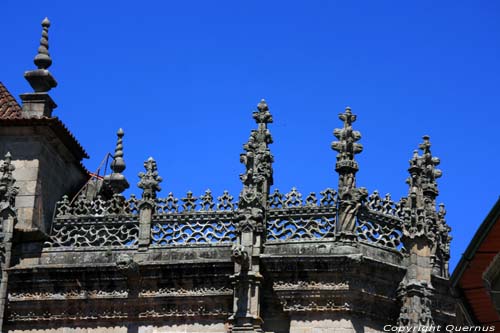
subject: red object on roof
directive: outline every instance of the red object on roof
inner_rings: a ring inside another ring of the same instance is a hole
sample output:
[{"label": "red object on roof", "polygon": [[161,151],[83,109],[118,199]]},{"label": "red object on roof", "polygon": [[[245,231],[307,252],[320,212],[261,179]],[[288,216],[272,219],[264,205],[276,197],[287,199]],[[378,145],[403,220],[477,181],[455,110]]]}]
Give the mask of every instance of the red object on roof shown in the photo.
[{"label": "red object on roof", "polygon": [[12,95],[0,81],[0,119],[14,119],[22,117],[22,110],[20,106]]}]

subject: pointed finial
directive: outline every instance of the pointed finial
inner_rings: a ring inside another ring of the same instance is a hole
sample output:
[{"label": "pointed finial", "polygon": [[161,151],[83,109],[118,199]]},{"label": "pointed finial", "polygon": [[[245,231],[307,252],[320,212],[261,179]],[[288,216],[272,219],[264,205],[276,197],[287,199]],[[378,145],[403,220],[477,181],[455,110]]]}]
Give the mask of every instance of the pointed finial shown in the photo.
[{"label": "pointed finial", "polygon": [[140,179],[138,186],[139,188],[143,189],[142,200],[148,200],[155,199],[157,195],[156,195],[162,188],[158,185],[162,182],[162,178],[158,174],[156,161],[150,156],[147,161],[144,162],[144,167],[147,171],[145,173],[141,172],[138,175]]},{"label": "pointed finial", "polygon": [[42,28],[42,35],[40,41],[40,45],[38,49],[38,54],[34,57],[34,62],[38,69],[47,69],[51,66],[52,62],[48,49],[49,49],[49,44],[48,42],[49,38],[48,34],[48,30],[50,26],[50,22],[47,17],[41,22]]},{"label": "pointed finial", "polygon": [[260,124],[265,124],[272,123],[273,119],[271,113],[270,113],[268,105],[264,99],[261,99],[261,100],[257,106],[257,111],[253,113],[253,117],[259,125]]},{"label": "pointed finial", "polygon": [[430,150],[431,145],[430,140],[430,136],[426,135],[425,135],[421,138],[423,138],[424,142],[419,145],[419,147],[423,152],[423,154],[429,154],[431,153]]},{"label": "pointed finial", "polygon": [[[52,60],[49,54],[48,31],[50,24],[50,22],[47,17],[42,22],[42,34],[37,54],[34,58],[34,62],[38,69],[25,72],[24,76],[36,93],[45,93],[57,86],[57,82],[48,69],[52,65]],[[51,117],[52,110],[57,107],[53,100],[47,95],[36,94],[36,95],[29,93],[21,95],[21,99],[23,100],[23,112],[27,118],[44,116]]]},{"label": "pointed finial", "polygon": [[331,143],[331,148],[338,152],[335,169],[339,174],[339,192],[345,192],[352,188],[356,188],[355,181],[355,175],[359,168],[357,163],[355,160],[355,155],[363,151],[363,146],[356,142],[361,139],[361,132],[353,130],[352,125],[356,120],[358,116],[352,114],[350,107],[346,107],[344,113],[339,114],[339,119],[343,121],[343,128],[336,128],[333,133],[338,140]]},{"label": "pointed finial", "polygon": [[117,132],[117,137],[118,137],[115,149],[114,159],[112,163],[111,164],[111,169],[116,173],[120,173],[124,171],[126,167],[125,163],[123,159],[123,140],[124,132],[122,128],[120,128]]},{"label": "pointed finial", "polygon": [[125,162],[123,158],[123,141],[124,131],[120,128],[117,132],[117,141],[115,149],[115,153],[110,167],[112,171],[111,175],[104,176],[104,181],[108,184],[111,189],[113,193],[118,194],[122,192],[129,187],[129,184],[125,177],[122,173],[126,167]]},{"label": "pointed finial", "polygon": [[245,153],[240,155],[240,162],[246,165],[246,172],[239,176],[244,185],[244,189],[240,195],[240,201],[249,197],[247,193],[254,193],[256,190],[260,197],[259,201],[264,205],[267,200],[267,196],[270,187],[273,183],[273,171],[272,164],[274,160],[269,148],[269,144],[273,143],[273,139],[269,130],[267,124],[272,123],[273,119],[266,102],[263,98],[257,106],[257,111],[253,112],[253,117],[258,125],[257,130],[252,130],[248,142],[243,145]]}]

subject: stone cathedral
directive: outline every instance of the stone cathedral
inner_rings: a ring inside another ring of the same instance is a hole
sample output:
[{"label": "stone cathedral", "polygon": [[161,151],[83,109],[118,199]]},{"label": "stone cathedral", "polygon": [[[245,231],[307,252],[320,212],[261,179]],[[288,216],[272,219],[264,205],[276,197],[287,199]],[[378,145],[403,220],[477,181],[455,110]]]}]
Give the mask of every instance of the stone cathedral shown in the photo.
[{"label": "stone cathedral", "polygon": [[137,180],[127,179],[122,173],[126,167],[126,142],[123,130],[119,129],[109,172],[101,177],[90,174],[80,162],[88,155],[62,121],[52,115],[56,105],[48,92],[58,84],[48,69],[52,62],[48,49],[49,19],[42,21],[42,37],[34,62],[37,68],[23,74],[34,91],[20,95],[20,104],[0,83],[0,199],[1,239],[0,325],[2,332],[73,333],[262,332],[275,333],[381,332],[402,327],[415,330],[422,326],[455,324],[456,300],[450,291],[448,270],[450,234],[444,204],[437,204],[440,159],[432,155],[430,139],[426,135],[409,161],[408,194],[398,201],[358,186],[355,178],[359,168],[356,157],[363,149],[360,132],[354,129],[356,118],[349,107],[339,114],[340,121],[333,133],[336,139],[331,145],[337,157],[338,188],[318,189],[318,193],[302,194],[295,189],[283,192],[273,182],[273,163],[271,127],[273,117],[265,100],[260,102],[252,116],[256,124],[240,155],[242,166],[241,193],[188,193],[182,196],[158,196],[162,180],[154,158],[146,160],[137,178],[138,196],[121,194]]}]

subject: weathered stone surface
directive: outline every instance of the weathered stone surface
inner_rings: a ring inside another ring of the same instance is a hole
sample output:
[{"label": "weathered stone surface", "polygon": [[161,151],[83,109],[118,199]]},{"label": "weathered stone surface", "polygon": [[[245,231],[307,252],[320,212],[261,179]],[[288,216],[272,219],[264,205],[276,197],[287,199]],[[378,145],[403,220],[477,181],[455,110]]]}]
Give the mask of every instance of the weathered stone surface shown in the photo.
[{"label": "weathered stone surface", "polygon": [[[428,136],[421,145],[422,155],[415,153],[410,161],[409,194],[397,202],[388,194],[381,196],[356,185],[356,174],[360,167],[354,157],[364,149],[358,142],[362,135],[351,126],[357,119],[349,107],[339,115],[344,127],[333,131],[337,140],[331,147],[338,152],[335,169],[339,174],[339,186],[303,196],[295,186],[288,192],[272,191],[274,158],[270,149],[272,138],[268,125],[274,122],[267,103],[262,99],[253,115],[257,125],[244,145],[240,160],[246,168],[240,176],[242,187],[238,200],[226,191],[219,196],[209,190],[177,197],[172,193],[160,197],[162,179],[154,158],[144,162],[145,171],[139,174],[140,196],[121,194],[130,185],[123,174],[125,169],[123,131],[119,129],[110,173],[83,188],[88,190],[75,195],[88,178],[79,158],[50,126],[32,123],[0,128],[0,155],[12,150],[13,157],[6,156],[0,181],[0,252],[1,256],[0,323],[3,332],[84,333],[182,333],[210,332],[215,333],[313,333],[382,332],[384,325],[398,325],[412,328],[419,324],[449,324],[455,322],[454,299],[449,294],[448,270],[450,230],[446,222],[444,205],[436,205],[439,159],[432,156]],[[26,74],[36,91],[23,96],[24,117],[43,115],[49,117],[54,106],[46,93],[56,83],[46,69],[52,64],[48,51],[48,20],[43,22],[43,33],[39,52],[35,59],[38,69]]]}]

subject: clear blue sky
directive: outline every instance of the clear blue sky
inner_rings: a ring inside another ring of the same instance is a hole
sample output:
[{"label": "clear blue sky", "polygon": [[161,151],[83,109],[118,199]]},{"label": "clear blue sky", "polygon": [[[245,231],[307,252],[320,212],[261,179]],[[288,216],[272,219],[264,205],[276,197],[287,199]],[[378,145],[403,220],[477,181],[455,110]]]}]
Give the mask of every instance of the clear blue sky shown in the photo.
[{"label": "clear blue sky", "polygon": [[337,116],[348,104],[359,117],[354,127],[362,132],[365,151],[359,155],[358,185],[385,193],[390,192],[396,200],[407,193],[406,177],[409,158],[424,134],[430,134],[434,154],[441,158],[440,200],[447,205],[449,223],[453,229],[451,267],[455,265],[477,228],[498,198],[500,187],[499,111],[500,107],[500,2],[496,1],[200,1],[31,1],[3,0],[2,5],[2,67],[0,79],[15,95],[31,90],[22,77],[24,70],[32,69],[41,29],[40,22],[46,15],[51,19],[50,52],[54,62],[51,70],[60,85],[50,93],[59,106],[55,112],[68,126],[92,157],[84,164],[93,171],[106,153],[114,150],[116,129],[124,127],[126,174],[132,185],[131,193],[141,193],[135,186],[143,160],[152,155],[158,162],[164,195],[171,191],[179,197],[191,189],[197,196],[209,187],[217,196],[226,188],[236,197],[241,187],[238,176],[243,170],[238,157],[254,123],[251,114],[260,99],[266,97],[275,120],[271,127],[275,142],[271,147],[275,157],[275,185],[285,192],[295,185],[303,194],[338,185],[334,170],[335,152],[330,149],[333,129],[341,125]]}]

